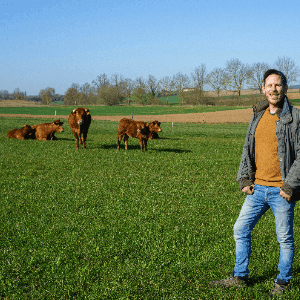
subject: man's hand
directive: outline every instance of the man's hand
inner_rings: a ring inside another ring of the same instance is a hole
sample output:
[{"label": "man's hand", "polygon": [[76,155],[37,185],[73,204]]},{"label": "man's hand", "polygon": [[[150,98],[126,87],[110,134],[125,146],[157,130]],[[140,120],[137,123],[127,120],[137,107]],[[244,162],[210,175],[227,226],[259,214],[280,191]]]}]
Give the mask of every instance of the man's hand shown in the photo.
[{"label": "man's hand", "polygon": [[291,200],[291,196],[287,195],[285,192],[280,189],[280,196],[285,200],[289,202]]},{"label": "man's hand", "polygon": [[254,192],[254,184],[250,185],[252,186],[247,186],[242,189],[242,192],[247,193],[245,194],[252,195]]}]

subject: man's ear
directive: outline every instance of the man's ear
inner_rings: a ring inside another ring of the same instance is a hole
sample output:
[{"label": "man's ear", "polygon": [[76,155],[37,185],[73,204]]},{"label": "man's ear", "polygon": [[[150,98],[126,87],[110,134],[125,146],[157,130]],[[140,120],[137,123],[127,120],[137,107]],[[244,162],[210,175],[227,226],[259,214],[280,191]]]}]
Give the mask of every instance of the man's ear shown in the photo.
[{"label": "man's ear", "polygon": [[288,85],[285,85],[284,88],[284,94],[286,94],[288,89]]}]

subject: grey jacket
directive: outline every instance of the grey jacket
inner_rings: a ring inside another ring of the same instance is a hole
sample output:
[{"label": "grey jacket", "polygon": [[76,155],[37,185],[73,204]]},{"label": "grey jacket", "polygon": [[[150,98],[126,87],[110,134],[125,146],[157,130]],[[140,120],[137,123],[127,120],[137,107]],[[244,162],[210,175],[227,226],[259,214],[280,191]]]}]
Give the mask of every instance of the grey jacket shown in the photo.
[{"label": "grey jacket", "polygon": [[[281,188],[285,193],[293,197],[292,199],[298,198],[300,195],[300,130],[300,110],[292,106],[289,102],[287,97],[285,96],[282,109],[278,109],[276,113],[280,118],[276,123],[277,148],[281,174],[283,182],[283,186]],[[256,170],[255,161],[255,131],[258,123],[267,108],[268,108],[269,104],[267,100],[266,100],[253,107],[253,115],[249,125],[243,149],[242,157],[237,177],[241,189],[254,183]]]}]

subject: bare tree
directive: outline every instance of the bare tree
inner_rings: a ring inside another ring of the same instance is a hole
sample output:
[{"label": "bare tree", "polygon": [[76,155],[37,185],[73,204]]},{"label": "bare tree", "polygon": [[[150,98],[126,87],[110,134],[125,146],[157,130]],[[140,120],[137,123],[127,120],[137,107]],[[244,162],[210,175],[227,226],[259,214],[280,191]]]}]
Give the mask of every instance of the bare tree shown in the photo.
[{"label": "bare tree", "polygon": [[217,92],[218,97],[219,99],[220,91],[226,89],[227,84],[228,80],[226,71],[224,69],[218,68],[216,68],[208,74],[207,79],[208,84],[212,87],[213,90]]},{"label": "bare tree", "polygon": [[124,85],[124,90],[125,96],[127,99],[127,105],[130,105],[131,97],[132,91],[133,93],[134,86],[134,82],[130,79],[125,79],[123,83]]},{"label": "bare tree", "polygon": [[284,57],[286,56],[282,57],[279,57],[275,63],[275,67],[282,72],[286,77],[288,83],[291,83],[296,81],[298,76],[300,75],[300,71],[298,66],[296,66],[295,62],[289,57]]},{"label": "bare tree", "polygon": [[170,96],[173,92],[175,84],[173,80],[168,76],[164,76],[160,81],[160,85],[162,90],[161,92],[165,95],[166,99],[166,105],[168,105],[168,101]]},{"label": "bare tree", "polygon": [[20,91],[20,90],[19,88],[15,88],[14,92],[13,93],[14,98],[18,100],[24,100],[26,98],[24,93]]},{"label": "bare tree", "polygon": [[134,83],[134,90],[133,94],[137,99],[140,104],[145,104],[143,100],[143,97],[146,92],[146,85],[143,78],[141,76],[137,78]]},{"label": "bare tree", "polygon": [[159,86],[159,82],[153,75],[149,75],[148,80],[146,82],[146,88],[150,94],[152,99],[153,98],[154,98],[157,92]]},{"label": "bare tree", "polygon": [[260,91],[260,94],[262,94],[263,77],[265,72],[270,68],[267,63],[253,63],[250,69],[250,76],[248,79],[248,83],[251,89],[258,90]]},{"label": "bare tree", "polygon": [[125,90],[126,84],[124,79],[122,75],[114,74],[113,75],[110,80],[111,86],[113,86],[115,89],[115,93],[116,91],[119,95],[120,99],[122,98],[123,100],[126,96],[126,94]]},{"label": "bare tree", "polygon": [[99,90],[103,88],[107,88],[109,86],[110,82],[106,74],[104,73],[100,75],[96,77],[96,79],[92,81],[92,84],[97,88],[95,89]]},{"label": "bare tree", "polygon": [[243,85],[245,84],[250,76],[250,67],[247,65],[242,63],[240,60],[236,59],[232,59],[229,61],[227,61],[226,71],[228,74],[228,80],[229,78],[228,86],[238,91],[238,95],[240,96]]},{"label": "bare tree", "polygon": [[197,89],[201,94],[204,90],[204,87],[207,82],[207,72],[205,64],[201,64],[201,66],[195,68],[194,72],[191,75],[193,83],[194,88]]},{"label": "bare tree", "polygon": [[173,76],[173,80],[175,84],[175,87],[180,96],[182,104],[184,103],[184,94],[188,89],[190,81],[190,78],[185,74],[180,73],[182,72],[178,72],[177,74]]},{"label": "bare tree", "polygon": [[50,87],[45,88],[47,89],[41,89],[39,95],[42,99],[42,103],[47,105],[51,103],[54,98],[55,93],[55,89]]},{"label": "bare tree", "polygon": [[3,100],[8,100],[9,96],[9,92],[6,90],[1,90],[0,93],[0,99]]},{"label": "bare tree", "polygon": [[95,97],[94,88],[88,83],[84,83],[78,90],[79,94],[78,97],[79,99],[78,104],[86,105],[90,104],[95,103]]}]

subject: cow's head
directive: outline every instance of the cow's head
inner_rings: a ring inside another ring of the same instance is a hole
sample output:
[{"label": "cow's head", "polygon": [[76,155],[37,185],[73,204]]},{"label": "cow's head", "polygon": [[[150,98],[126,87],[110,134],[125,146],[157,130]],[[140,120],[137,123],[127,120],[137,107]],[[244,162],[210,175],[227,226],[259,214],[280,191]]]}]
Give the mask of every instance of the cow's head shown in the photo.
[{"label": "cow's head", "polygon": [[72,111],[76,118],[76,121],[78,125],[80,125],[84,124],[85,120],[85,117],[88,115],[90,115],[89,109],[80,107],[76,109],[75,109]]},{"label": "cow's head", "polygon": [[55,132],[63,132],[64,130],[62,126],[60,125],[59,125],[55,127]]},{"label": "cow's head", "polygon": [[156,120],[154,121],[150,123],[149,122],[149,126],[150,132],[155,132],[157,133],[162,131],[161,126],[160,128],[161,122],[159,122]]}]

